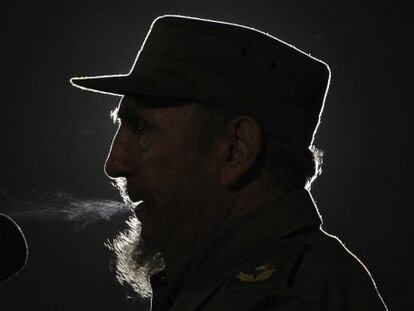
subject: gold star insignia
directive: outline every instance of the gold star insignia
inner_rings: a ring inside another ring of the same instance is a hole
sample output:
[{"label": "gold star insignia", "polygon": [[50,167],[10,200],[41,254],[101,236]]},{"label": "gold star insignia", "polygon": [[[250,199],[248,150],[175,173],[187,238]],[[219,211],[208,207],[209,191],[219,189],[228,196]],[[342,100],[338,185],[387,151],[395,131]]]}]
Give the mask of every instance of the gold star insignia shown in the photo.
[{"label": "gold star insignia", "polygon": [[254,274],[250,274],[242,272],[240,272],[236,277],[241,280],[239,281],[246,282],[257,282],[266,280],[270,278],[274,272],[275,271],[275,267],[273,265],[269,264],[264,264],[266,265],[262,265],[255,268],[255,272],[256,270],[258,272]]}]

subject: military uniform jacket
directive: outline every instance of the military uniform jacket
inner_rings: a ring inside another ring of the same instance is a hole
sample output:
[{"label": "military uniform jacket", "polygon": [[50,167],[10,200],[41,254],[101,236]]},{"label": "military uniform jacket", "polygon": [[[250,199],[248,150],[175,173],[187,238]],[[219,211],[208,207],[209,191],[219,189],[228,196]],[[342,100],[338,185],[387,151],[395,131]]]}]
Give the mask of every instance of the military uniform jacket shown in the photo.
[{"label": "military uniform jacket", "polygon": [[321,220],[309,193],[304,190],[289,193],[280,199],[250,215],[246,215],[243,220],[228,226],[189,256],[186,268],[175,275],[167,271],[166,276],[155,276],[151,281],[153,288],[152,311],[191,311],[233,310],[248,311],[261,310],[265,311],[276,310],[284,311],[303,310],[332,310],[337,311],[360,310],[362,311],[387,310],[368,271],[358,259],[343,246],[339,239],[324,232],[321,228]]}]

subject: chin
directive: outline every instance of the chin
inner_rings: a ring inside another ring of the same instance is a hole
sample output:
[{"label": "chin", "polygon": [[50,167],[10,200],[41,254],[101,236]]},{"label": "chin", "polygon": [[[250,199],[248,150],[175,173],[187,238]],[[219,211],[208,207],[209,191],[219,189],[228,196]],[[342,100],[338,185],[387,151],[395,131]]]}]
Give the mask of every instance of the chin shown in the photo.
[{"label": "chin", "polygon": [[118,282],[134,292],[139,299],[146,300],[150,298],[152,294],[151,285],[149,281],[150,276],[164,269],[164,262],[160,253],[145,247],[141,233],[141,224],[136,217],[131,217],[127,222],[128,228],[124,232],[120,232],[107,246],[113,253],[115,260],[114,264],[116,275]]}]

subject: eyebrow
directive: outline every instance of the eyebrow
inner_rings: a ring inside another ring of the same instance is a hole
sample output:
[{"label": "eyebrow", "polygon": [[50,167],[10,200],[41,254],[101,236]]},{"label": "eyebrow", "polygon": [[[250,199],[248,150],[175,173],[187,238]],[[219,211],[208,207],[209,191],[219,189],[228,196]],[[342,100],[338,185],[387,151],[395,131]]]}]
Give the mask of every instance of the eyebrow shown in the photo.
[{"label": "eyebrow", "polygon": [[135,126],[141,125],[144,124],[148,124],[148,122],[137,110],[133,105],[129,104],[121,104],[121,105],[111,112],[111,117],[115,123],[120,121],[123,122],[128,125]]}]

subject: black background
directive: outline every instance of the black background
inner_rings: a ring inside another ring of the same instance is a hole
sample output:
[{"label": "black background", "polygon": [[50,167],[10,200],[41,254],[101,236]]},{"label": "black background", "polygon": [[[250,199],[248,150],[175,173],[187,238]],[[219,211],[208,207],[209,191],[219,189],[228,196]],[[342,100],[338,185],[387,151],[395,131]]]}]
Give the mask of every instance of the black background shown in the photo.
[{"label": "black background", "polygon": [[[324,114],[315,142],[326,153],[323,174],[313,187],[313,193],[323,216],[326,230],[339,236],[344,242],[369,268],[390,310],[410,310],[410,296],[414,293],[413,268],[414,263],[411,195],[413,181],[411,123],[412,115],[412,8],[409,1],[368,2],[350,1],[193,1],[188,0],[140,1],[75,0],[71,1],[30,1],[0,2],[1,59],[1,119],[0,188],[17,197],[29,197],[33,190],[66,191],[85,197],[117,199],[117,195],[105,176],[102,167],[115,128],[109,118],[109,112],[118,102],[120,98],[83,92],[70,86],[68,79],[73,76],[128,72],[153,19],[161,14],[180,14],[244,24],[263,30],[327,62],[332,69],[332,80]],[[81,231],[73,230],[72,225],[59,221],[19,220],[30,244],[30,259],[24,270],[17,276],[0,284],[0,310],[137,310],[136,306],[124,298],[125,292],[114,280],[109,267],[109,254],[103,246],[104,241],[122,227],[123,217],[99,222]]]}]

